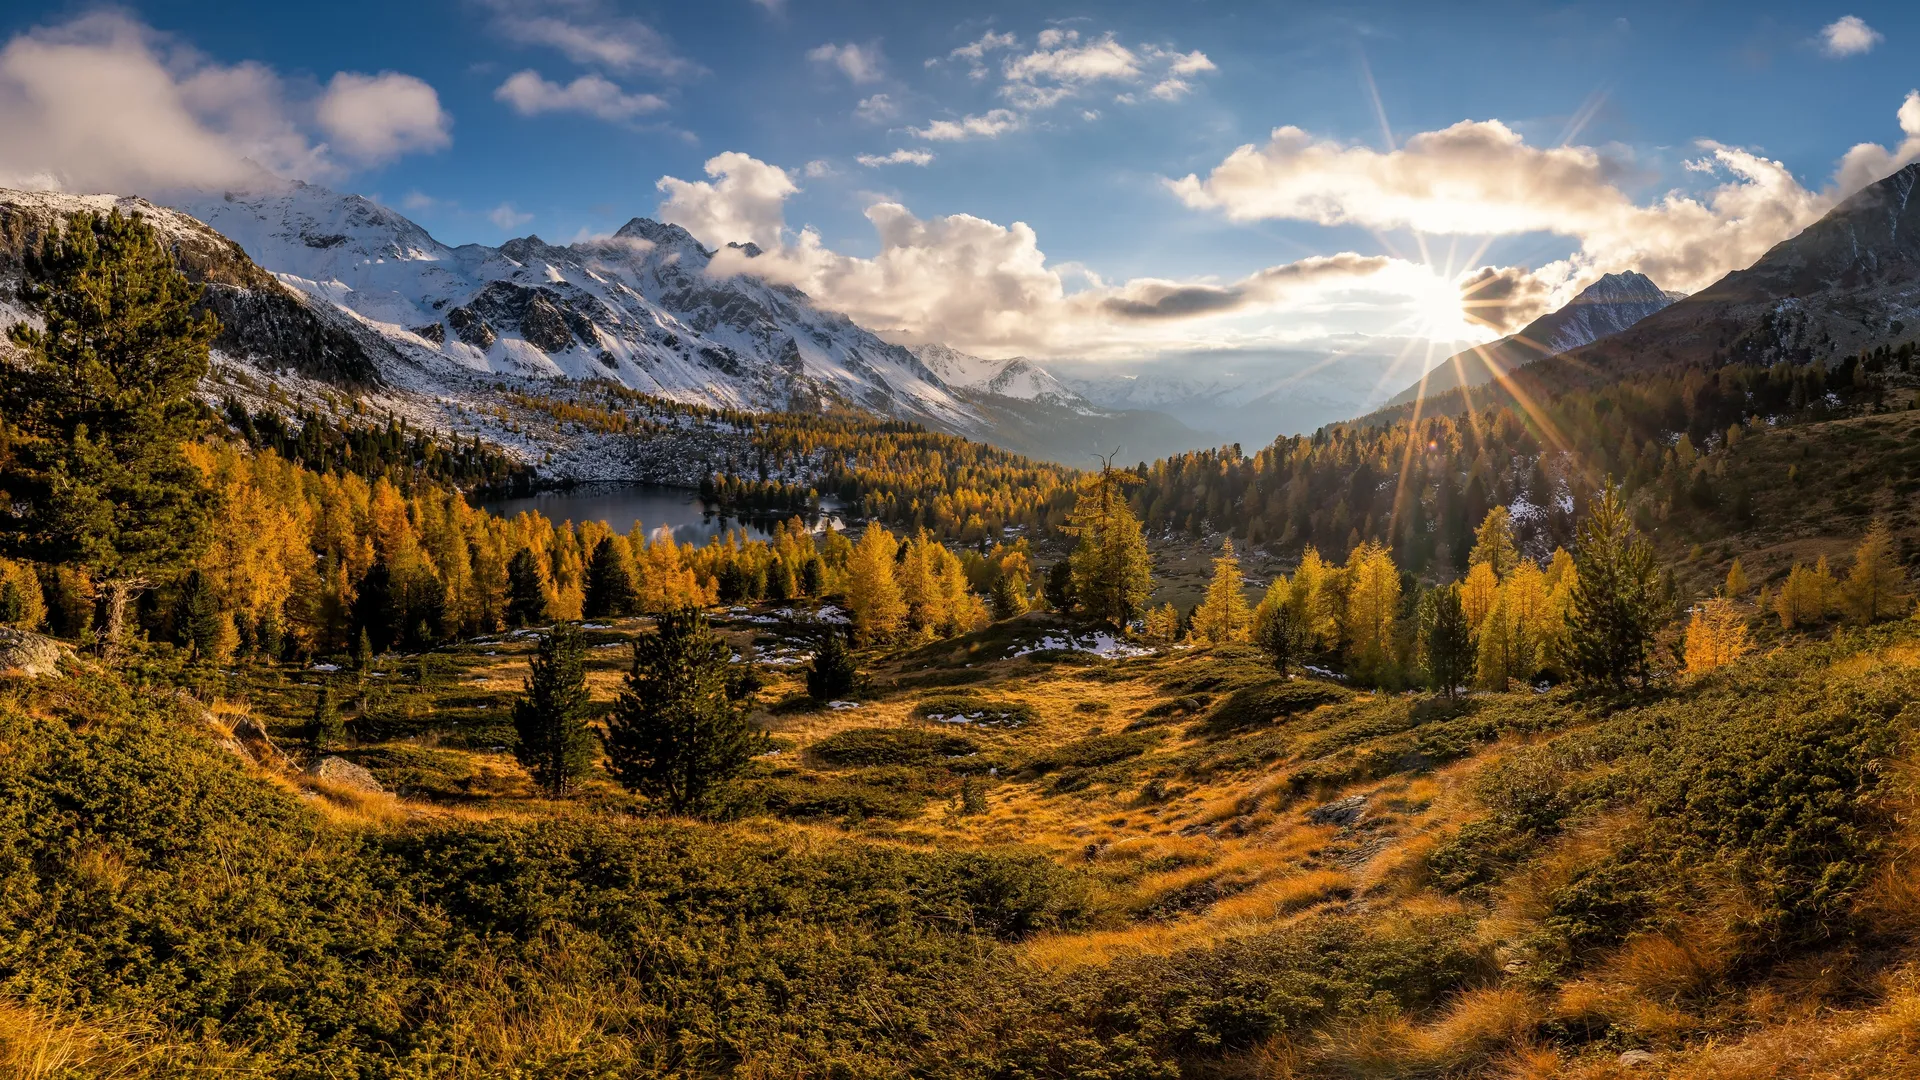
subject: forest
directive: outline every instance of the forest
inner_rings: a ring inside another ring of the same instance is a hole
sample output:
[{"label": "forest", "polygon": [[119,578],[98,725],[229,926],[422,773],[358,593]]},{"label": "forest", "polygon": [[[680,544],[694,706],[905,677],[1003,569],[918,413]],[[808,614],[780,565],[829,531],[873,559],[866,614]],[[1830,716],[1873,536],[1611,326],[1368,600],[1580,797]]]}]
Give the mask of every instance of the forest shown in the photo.
[{"label": "forest", "polygon": [[[257,413],[197,397],[217,328],[143,221],[80,215],[41,246],[0,377],[0,647],[0,1068],[28,1076],[1221,1078],[1894,1076],[1920,1069],[1920,918],[1912,728],[1920,655],[1897,495],[1916,434],[1904,352],[1873,352],[1836,365],[1704,371],[1408,425],[1341,425],[1246,456],[1233,449],[1075,474],[902,424],[709,412],[602,390],[555,418],[636,435],[694,420],[746,430],[765,459],[710,478],[705,495],[731,505],[783,511],[831,492],[867,520],[845,531],[786,518],[763,540],[732,533],[697,548],[639,528],[487,514],[467,495],[525,475],[499,452],[370,417]],[[1763,489],[1762,470],[1830,469],[1841,454],[1898,464],[1875,486],[1828,484],[1859,526],[1794,533],[1806,495]],[[1190,604],[1163,587],[1175,551],[1203,554],[1211,575]],[[1281,551],[1287,570],[1250,580],[1242,556]]]}]

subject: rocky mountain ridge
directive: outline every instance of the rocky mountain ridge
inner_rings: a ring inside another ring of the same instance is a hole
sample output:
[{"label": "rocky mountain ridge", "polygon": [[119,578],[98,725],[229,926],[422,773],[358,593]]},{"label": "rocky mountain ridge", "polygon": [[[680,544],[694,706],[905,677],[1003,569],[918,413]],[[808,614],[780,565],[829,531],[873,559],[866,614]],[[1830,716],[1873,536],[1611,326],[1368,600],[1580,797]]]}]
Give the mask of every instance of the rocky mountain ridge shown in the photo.
[{"label": "rocky mountain ridge", "polygon": [[1464,386],[1482,386],[1526,364],[1588,344],[1631,327],[1685,296],[1664,290],[1643,274],[1628,271],[1604,276],[1580,292],[1571,302],[1538,318],[1512,335],[1454,354],[1388,401],[1389,406],[1406,404],[1426,395],[1435,395]]}]

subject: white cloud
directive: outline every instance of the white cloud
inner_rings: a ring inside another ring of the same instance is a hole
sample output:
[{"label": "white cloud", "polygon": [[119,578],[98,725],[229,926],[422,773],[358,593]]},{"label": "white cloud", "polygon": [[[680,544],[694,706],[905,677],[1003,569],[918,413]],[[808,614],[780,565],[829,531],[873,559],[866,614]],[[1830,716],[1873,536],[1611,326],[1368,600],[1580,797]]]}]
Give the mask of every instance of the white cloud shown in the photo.
[{"label": "white cloud", "polygon": [[1190,83],[1183,79],[1175,77],[1169,77],[1154,86],[1150,92],[1155,98],[1166,101],[1174,101],[1190,92],[1192,88]]},{"label": "white cloud", "polygon": [[854,111],[854,115],[861,120],[874,123],[884,122],[898,115],[899,109],[896,103],[885,93],[877,93],[859,101]]},{"label": "white cloud", "polygon": [[1581,251],[1569,273],[1584,275],[1635,268],[1667,287],[1693,291],[1756,259],[1774,244],[1797,232],[1861,186],[1920,156],[1920,103],[1911,95],[1899,114],[1906,140],[1892,151],[1867,143],[1848,152],[1831,186],[1816,192],[1801,185],[1783,165],[1745,150],[1708,143],[1693,167],[1722,181],[1697,195],[1675,191],[1640,205],[1619,186],[1631,164],[1589,146],[1533,147],[1499,121],[1465,121],[1443,130],[1416,134],[1392,152],[1317,138],[1291,125],[1275,129],[1265,146],[1243,145],[1202,179],[1192,174],[1169,184],[1189,206],[1216,210],[1237,221],[1284,219],[1445,234],[1486,236],[1541,232],[1577,238]]},{"label": "white cloud", "polygon": [[1865,54],[1885,39],[1882,34],[1854,15],[1845,15],[1821,30],[1822,48],[1826,55],[1837,58]]},{"label": "white cloud", "polygon": [[494,13],[493,28],[501,36],[515,42],[551,47],[574,62],[620,72],[643,71],[671,79],[701,73],[701,66],[678,55],[663,36],[647,24],[621,15],[605,0],[560,0],[554,3],[537,0],[481,0]]},{"label": "white cloud", "polygon": [[259,178],[259,169],[312,180],[337,179],[351,165],[372,163],[411,150],[432,150],[447,145],[447,120],[431,87],[407,75],[340,75],[320,99],[297,99],[271,68],[254,62],[222,66],[122,13],[104,12],[15,35],[0,52],[0,185],[154,195],[185,189],[242,186]]},{"label": "white cloud", "polygon": [[487,217],[495,226],[503,231],[512,232],[533,219],[533,215],[516,211],[511,203],[502,203],[489,212]]},{"label": "white cloud", "polygon": [[772,14],[780,14],[784,12],[785,4],[785,0],[753,0],[757,5]]},{"label": "white cloud", "polygon": [[824,160],[816,159],[807,162],[802,169],[803,175],[810,179],[818,179],[833,175],[835,170],[830,162]]},{"label": "white cloud", "polygon": [[886,155],[876,155],[866,154],[858,155],[856,159],[861,165],[868,167],[876,167],[893,164],[909,164],[917,166],[926,166],[934,160],[934,154],[924,150],[903,149],[897,149]]},{"label": "white cloud", "polygon": [[[952,50],[945,59],[966,62],[970,77],[983,80],[989,76],[988,54],[1003,51],[997,95],[1011,106],[985,115],[1004,117],[995,123],[971,116],[962,121],[933,121],[915,132],[924,138],[951,139],[990,137],[1020,125],[1020,118],[1055,106],[1099,88],[1117,84],[1147,87],[1145,92],[1162,101],[1174,101],[1193,91],[1192,76],[1218,70],[1216,65],[1201,51],[1183,52],[1151,44],[1129,49],[1111,32],[1088,36],[1073,28],[1050,27],[1038,33],[1033,48],[1022,51],[1018,39],[1010,32],[989,32],[976,41]],[[1138,99],[1132,91],[1122,91],[1112,98],[1118,104],[1134,104]],[[936,57],[927,61],[928,67],[943,62]]]},{"label": "white cloud", "polygon": [[[1344,303],[1359,294],[1401,302],[1457,293],[1457,285],[1400,259],[1343,253],[1267,268],[1230,283],[1142,278],[1111,286],[1085,270],[1049,265],[1033,230],[1023,222],[1005,226],[964,213],[921,220],[896,201],[876,201],[865,212],[877,233],[878,252],[870,258],[832,252],[814,229],[786,234],[780,204],[793,190],[783,171],[742,154],[724,154],[708,164],[708,174],[724,177],[719,184],[689,183],[668,177],[659,186],[672,196],[661,212],[717,248],[727,240],[753,239],[764,251],[751,259],[724,247],[716,254],[711,273],[749,274],[802,288],[818,303],[903,342],[939,341],[993,355],[1132,355],[1196,343],[1195,322]],[[687,211],[697,205],[699,227]]]},{"label": "white cloud", "polygon": [[440,150],[451,144],[451,117],[441,108],[435,89],[415,76],[389,71],[374,75],[346,72],[336,73],[317,105],[316,114],[320,127],[330,135],[331,145],[364,163],[386,162],[409,152]]},{"label": "white cloud", "polygon": [[436,209],[441,201],[417,190],[410,190],[402,198],[400,202],[401,208],[411,213],[417,213]]},{"label": "white cloud", "polygon": [[732,242],[752,242],[764,249],[774,249],[782,244],[784,200],[799,190],[785,170],[738,152],[725,152],[706,161],[705,173],[714,180],[689,182],[670,177],[661,178],[656,187],[668,196],[659,207],[660,220],[681,225],[705,244],[718,248]]},{"label": "white cloud", "polygon": [[1070,84],[1080,84],[1105,79],[1132,80],[1140,75],[1140,59],[1134,52],[1119,44],[1112,33],[1082,43],[1079,31],[1050,29],[1040,35],[1040,48],[1032,52],[1008,58],[1002,71],[1010,82],[1029,83],[1048,81]]},{"label": "white cloud", "polygon": [[495,92],[494,97],[525,116],[564,111],[579,112],[609,121],[619,121],[664,108],[667,104],[658,94],[628,94],[616,84],[598,75],[584,75],[563,86],[543,78],[534,70],[519,71],[508,78]]},{"label": "white cloud", "polygon": [[959,141],[974,138],[993,138],[1007,131],[1018,128],[1021,123],[1020,117],[1009,109],[993,109],[984,114],[966,116],[959,120],[935,120],[921,128],[909,128],[911,133],[921,138],[934,141]]},{"label": "white cloud", "polygon": [[877,81],[882,78],[884,65],[877,46],[851,43],[840,45],[826,43],[808,51],[807,58],[816,63],[836,68],[854,84],[865,84]]}]

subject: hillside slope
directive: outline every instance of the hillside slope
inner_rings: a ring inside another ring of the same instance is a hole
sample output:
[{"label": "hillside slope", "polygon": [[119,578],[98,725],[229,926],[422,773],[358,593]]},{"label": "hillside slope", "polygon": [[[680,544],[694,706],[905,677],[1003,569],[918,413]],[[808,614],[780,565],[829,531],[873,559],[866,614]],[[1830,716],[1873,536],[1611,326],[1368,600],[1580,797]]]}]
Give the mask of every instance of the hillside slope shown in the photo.
[{"label": "hillside slope", "polygon": [[1516,333],[1451,356],[1387,402],[1389,407],[1409,403],[1423,396],[1443,393],[1464,386],[1470,388],[1487,384],[1528,363],[1581,346],[1622,331],[1681,299],[1681,295],[1662,290],[1650,279],[1634,271],[1605,275],[1561,308],[1540,317]]}]

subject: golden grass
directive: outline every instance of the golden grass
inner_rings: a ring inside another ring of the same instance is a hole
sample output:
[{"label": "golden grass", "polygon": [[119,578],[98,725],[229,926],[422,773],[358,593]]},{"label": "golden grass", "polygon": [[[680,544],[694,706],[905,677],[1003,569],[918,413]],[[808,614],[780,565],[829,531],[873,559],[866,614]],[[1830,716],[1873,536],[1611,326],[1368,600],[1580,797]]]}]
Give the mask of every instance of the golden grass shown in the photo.
[{"label": "golden grass", "polygon": [[147,1023],[83,1020],[74,1016],[41,1010],[19,1002],[0,1000],[0,1075],[15,1080],[143,1080],[194,1075],[265,1076],[263,1072],[247,1067],[242,1055],[220,1046],[176,1041]]}]

